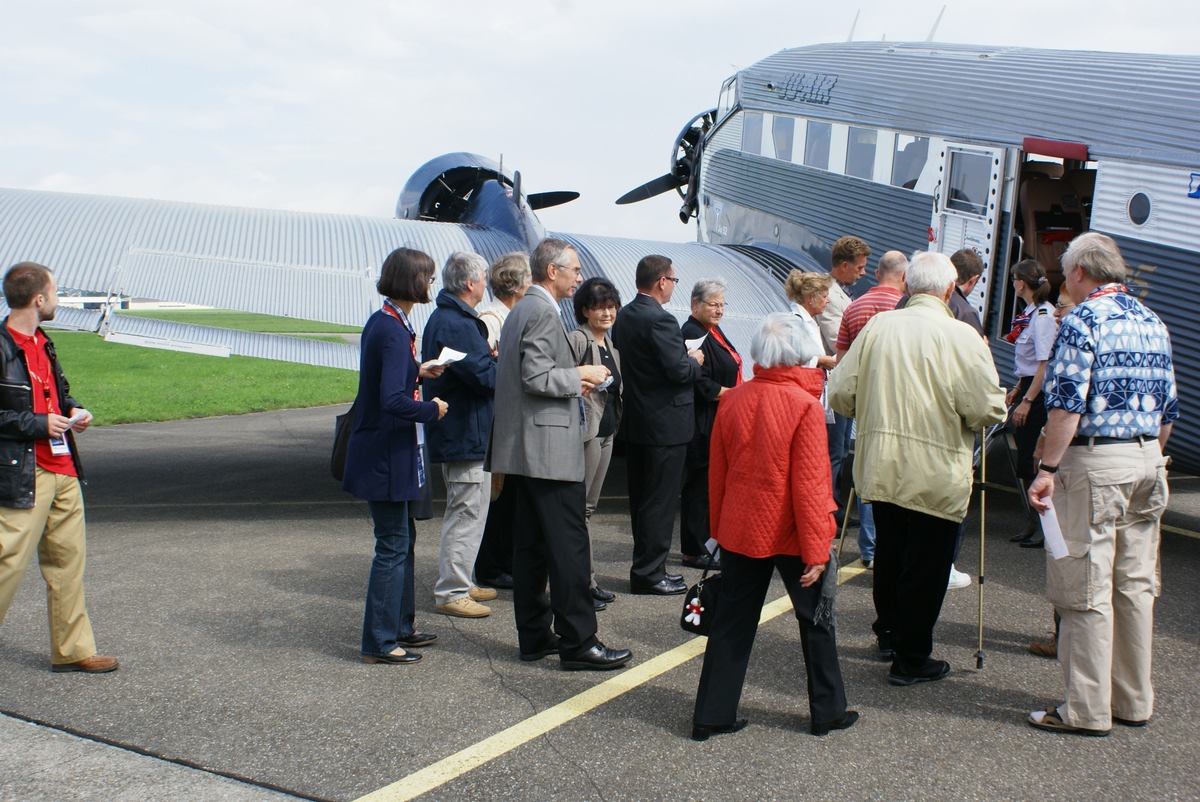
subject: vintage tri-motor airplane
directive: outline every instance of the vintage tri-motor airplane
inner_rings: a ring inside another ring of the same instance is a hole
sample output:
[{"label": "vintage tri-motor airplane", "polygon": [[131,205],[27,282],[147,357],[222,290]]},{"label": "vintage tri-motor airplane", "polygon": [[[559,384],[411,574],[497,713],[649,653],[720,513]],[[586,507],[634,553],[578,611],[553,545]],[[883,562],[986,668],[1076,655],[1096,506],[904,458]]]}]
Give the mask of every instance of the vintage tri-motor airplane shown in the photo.
[{"label": "vintage tri-motor airplane", "polygon": [[[827,270],[831,242],[848,232],[863,237],[874,251],[975,248],[988,267],[971,300],[980,311],[1003,379],[1011,375],[1012,347],[1001,339],[1015,304],[1007,271],[1020,258],[1035,258],[1060,282],[1059,257],[1073,235],[1093,229],[1115,237],[1131,267],[1130,283],[1171,329],[1183,415],[1170,444],[1178,466],[1200,471],[1200,427],[1188,410],[1200,391],[1200,321],[1194,312],[1200,252],[1200,135],[1193,119],[1200,104],[1200,58],[951,45],[857,42],[785,49],[735,74],[722,85],[716,108],[694,116],[674,142],[669,173],[629,192],[618,202],[631,202],[673,189],[682,197],[681,220],[697,220],[697,242],[676,244],[557,233],[578,247],[586,275],[606,275],[629,298],[634,263],[648,252],[664,253],[674,261],[686,287],[698,277],[724,276],[736,301],[722,326],[743,344],[762,315],[786,308],[780,281],[792,268]],[[60,286],[101,293],[112,300],[104,309],[65,311],[60,324],[142,342],[353,368],[358,354],[349,346],[147,320],[120,314],[119,299],[134,295],[357,326],[378,306],[373,282],[385,254],[402,245],[424,249],[440,262],[455,250],[474,250],[490,260],[510,250],[529,250],[547,233],[534,212],[574,198],[573,193],[525,194],[520,176],[477,154],[455,153],[436,158],[417,170],[401,192],[394,219],[312,214],[22,190],[0,190],[0,264],[32,259],[54,266]],[[671,311],[687,316],[687,293],[678,293]]]}]

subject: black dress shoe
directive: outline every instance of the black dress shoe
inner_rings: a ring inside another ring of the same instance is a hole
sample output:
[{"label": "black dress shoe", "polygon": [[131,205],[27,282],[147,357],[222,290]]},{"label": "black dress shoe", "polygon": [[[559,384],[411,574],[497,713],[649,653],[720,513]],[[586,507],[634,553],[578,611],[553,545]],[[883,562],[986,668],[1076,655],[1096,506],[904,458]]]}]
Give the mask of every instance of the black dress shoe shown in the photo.
[{"label": "black dress shoe", "polygon": [[739,718],[733,724],[723,725],[708,725],[694,724],[692,730],[691,739],[695,741],[704,741],[713,735],[733,733],[739,731],[747,726],[748,722],[748,718]]},{"label": "black dress shoe", "polygon": [[950,664],[946,661],[928,659],[917,669],[910,671],[901,670],[894,662],[892,668],[887,678],[890,684],[900,686],[910,686],[917,683],[938,681],[949,675],[951,670]]},{"label": "black dress shoe", "polygon": [[519,654],[519,659],[524,662],[534,662],[539,661],[547,656],[559,654],[559,646],[556,641],[554,644],[532,652],[523,652]]},{"label": "black dress shoe", "polygon": [[594,610],[597,612],[607,609],[607,604],[599,599],[593,598]]},{"label": "black dress shoe", "polygon": [[834,730],[843,730],[852,727],[859,719],[859,715],[857,711],[847,710],[839,718],[825,722],[820,722],[812,721],[810,728],[811,734],[815,736],[822,736]]},{"label": "black dress shoe", "polygon": [[686,567],[702,570],[719,571],[721,570],[720,560],[714,558],[710,555],[685,555],[682,559],[682,564]]},{"label": "black dress shoe", "polygon": [[669,573],[665,573],[665,579],[672,582],[681,582],[685,579],[683,574],[676,574],[667,572]]},{"label": "black dress shoe", "polygon": [[421,647],[433,644],[437,639],[437,634],[414,632],[408,636],[398,639],[399,643],[407,647]]},{"label": "black dress shoe", "polygon": [[502,573],[490,578],[484,578],[476,577],[476,584],[483,586],[500,589],[512,589],[514,585],[513,576],[509,573]]},{"label": "black dress shoe", "polygon": [[560,664],[564,670],[609,670],[618,668],[626,664],[632,657],[632,651],[625,649],[611,649],[598,642],[593,647],[570,657],[560,656]]},{"label": "black dress shoe", "polygon": [[640,583],[631,583],[631,592],[635,595],[677,595],[685,593],[687,589],[686,585],[681,581],[672,581],[669,577],[656,583],[648,585]]},{"label": "black dress shoe", "polygon": [[597,586],[590,589],[593,599],[603,602],[608,603],[614,602],[616,598],[616,594]]},{"label": "black dress shoe", "polygon": [[1020,541],[1018,545],[1022,548],[1037,549],[1043,548],[1044,543],[1044,539],[1039,532],[1035,537],[1028,537]]},{"label": "black dress shoe", "polygon": [[422,655],[414,652],[406,652],[401,655],[392,654],[376,655],[362,655],[362,662],[370,664],[380,663],[393,664],[406,664],[418,662],[422,659]]}]

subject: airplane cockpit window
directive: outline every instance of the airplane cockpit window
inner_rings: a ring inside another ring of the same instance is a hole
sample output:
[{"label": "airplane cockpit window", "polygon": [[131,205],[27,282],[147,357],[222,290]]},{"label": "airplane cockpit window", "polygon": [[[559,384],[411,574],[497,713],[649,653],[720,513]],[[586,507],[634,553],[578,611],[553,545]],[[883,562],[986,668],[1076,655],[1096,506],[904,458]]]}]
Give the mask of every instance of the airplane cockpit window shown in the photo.
[{"label": "airplane cockpit window", "polygon": [[735,75],[726,80],[722,86],[719,96],[716,119],[718,122],[722,120],[734,109],[737,104],[737,76]]},{"label": "airplane cockpit window", "polygon": [[807,129],[805,145],[804,164],[807,166],[825,170],[829,170],[829,160],[832,125],[828,123],[818,122],[809,120],[807,124]]},{"label": "airplane cockpit window", "polygon": [[928,159],[929,147],[929,137],[914,137],[901,134],[897,134],[895,142],[895,152],[892,172],[891,185],[911,189],[915,188]]},{"label": "airplane cockpit window", "polygon": [[747,112],[743,117],[742,139],[741,148],[743,152],[757,155],[761,155],[762,147],[763,115],[759,112]]},{"label": "airplane cockpit window", "polygon": [[853,126],[849,128],[845,172],[848,175],[869,179],[873,177],[876,149],[876,145],[878,132],[874,129],[861,128]]},{"label": "airplane cockpit window", "polygon": [[776,158],[781,160],[790,162],[792,158],[795,124],[795,119],[788,117],[777,116],[773,118],[772,133]]},{"label": "airplane cockpit window", "polygon": [[949,166],[949,182],[946,209],[982,216],[986,213],[992,166],[992,159],[988,155],[951,150]]}]

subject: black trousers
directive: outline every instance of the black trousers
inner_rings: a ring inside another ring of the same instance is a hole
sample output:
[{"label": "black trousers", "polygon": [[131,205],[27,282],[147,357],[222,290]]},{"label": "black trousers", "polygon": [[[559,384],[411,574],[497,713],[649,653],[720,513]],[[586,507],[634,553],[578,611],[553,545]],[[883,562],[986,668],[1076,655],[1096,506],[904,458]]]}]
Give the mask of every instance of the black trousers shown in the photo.
[{"label": "black trousers", "polygon": [[633,551],[630,575],[631,582],[645,585],[658,583],[664,579],[666,560],[670,550],[675,528],[675,514],[679,501],[687,445],[661,446],[626,443],[627,474],[633,544]]},{"label": "black trousers", "polygon": [[847,706],[837,650],[834,626],[814,623],[813,618],[820,596],[820,581],[806,589],[799,586],[805,565],[799,557],[783,555],[766,558],[753,558],[722,550],[723,581],[720,602],[706,648],[693,719],[696,724],[715,726],[732,724],[735,720],[762,608],[774,570],[778,570],[791,599],[799,626],[806,673],[810,714],[813,721],[826,722],[841,717]]},{"label": "black trousers", "polygon": [[513,560],[513,600],[519,648],[522,653],[532,653],[553,645],[557,633],[562,654],[570,657],[596,645],[596,614],[590,590],[590,544],[584,515],[585,491],[583,482],[572,482],[508,475],[505,483],[513,482],[517,510]]},{"label": "black trousers", "polygon": [[[1024,425],[1012,429],[1017,451],[1017,475],[1028,484],[1036,477],[1037,472],[1033,456],[1040,433],[1047,421],[1044,393],[1040,392],[1033,400]],[[1032,382],[1032,377],[1020,377],[1018,384],[1018,398],[1022,398]]]},{"label": "black trousers", "polygon": [[873,506],[876,529],[876,543],[873,596],[877,617],[873,627],[881,646],[895,649],[894,669],[905,673],[916,670],[932,655],[933,633],[945,595],[960,525],[955,522],[887,503],[875,502]]},{"label": "black trousers", "polygon": [[484,584],[502,574],[512,574],[513,558],[513,533],[515,524],[516,508],[515,500],[516,495],[508,476],[505,481],[501,492],[497,499],[490,504],[483,534],[474,567],[475,578]]},{"label": "black trousers", "polygon": [[710,537],[709,498],[709,453],[710,437],[697,431],[696,436],[686,447],[684,469],[680,502],[680,538],[681,552],[686,556],[703,556],[708,553],[705,545]]}]

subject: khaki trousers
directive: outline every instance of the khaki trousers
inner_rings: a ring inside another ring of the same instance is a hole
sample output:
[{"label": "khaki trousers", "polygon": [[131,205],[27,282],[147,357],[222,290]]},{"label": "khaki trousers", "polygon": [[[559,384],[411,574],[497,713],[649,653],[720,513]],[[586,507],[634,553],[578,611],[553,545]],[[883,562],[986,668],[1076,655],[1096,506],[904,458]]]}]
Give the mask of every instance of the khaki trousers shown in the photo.
[{"label": "khaki trousers", "polygon": [[447,489],[447,499],[441,534],[439,561],[439,575],[434,587],[435,604],[442,604],[467,596],[473,584],[472,574],[485,527],[490,502],[491,474],[483,470],[483,460],[450,462],[442,464],[443,476]]},{"label": "khaki trousers", "polygon": [[1066,723],[1090,729],[1110,729],[1113,716],[1136,721],[1151,718],[1154,700],[1151,679],[1153,608],[1158,592],[1159,522],[1167,504],[1168,491],[1164,461],[1156,441],[1069,447],[1057,474],[1054,502],[1069,555],[1057,561],[1047,554],[1047,593],[1062,619],[1058,647],[1066,689],[1065,704],[1058,708]]},{"label": "khaki trousers", "polygon": [[96,655],[93,631],[85,607],[83,580],[86,547],[83,499],[77,477],[51,473],[38,467],[36,471],[35,505],[32,509],[0,508],[0,624],[6,615],[35,549],[46,585],[51,645],[51,663],[56,664],[73,663]]}]

